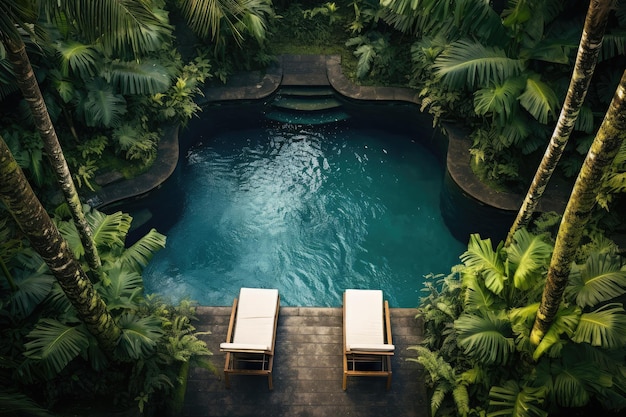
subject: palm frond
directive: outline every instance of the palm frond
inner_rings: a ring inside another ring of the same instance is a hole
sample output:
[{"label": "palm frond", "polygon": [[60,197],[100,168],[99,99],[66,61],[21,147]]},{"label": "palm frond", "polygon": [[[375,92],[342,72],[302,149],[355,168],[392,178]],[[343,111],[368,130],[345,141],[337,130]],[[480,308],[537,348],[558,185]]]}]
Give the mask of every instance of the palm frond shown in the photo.
[{"label": "palm frond", "polygon": [[93,82],[88,84],[88,94],[79,103],[78,109],[82,114],[86,124],[91,127],[114,127],[119,125],[122,121],[122,117],[127,111],[126,102],[123,96],[114,93],[112,87],[102,80],[99,82]]},{"label": "palm frond", "polygon": [[475,272],[483,275],[485,280],[485,284],[488,289],[496,294],[500,294],[504,287],[504,283],[507,278],[505,274],[504,265],[500,256],[500,252],[503,244],[499,244],[498,248],[494,252],[490,238],[481,240],[479,235],[471,234],[468,249],[460,258],[466,266]]},{"label": "palm frond", "polygon": [[510,380],[504,383],[503,386],[495,386],[490,389],[489,396],[490,400],[489,403],[491,407],[499,408],[499,410],[488,413],[487,417],[507,416],[514,417],[547,417],[549,413],[541,408],[547,393],[545,387],[534,388],[525,386],[520,389],[520,387],[517,382]]},{"label": "palm frond", "polygon": [[[116,52],[138,56],[157,50],[170,38],[172,29],[162,15],[153,10],[150,2],[131,0],[97,0],[87,1],[61,0],[52,4],[43,1],[43,13],[53,18],[59,16],[60,10],[71,19],[80,30],[82,35],[90,42],[101,42],[105,53],[109,56]],[[102,28],[107,28],[104,32]]]},{"label": "palm frond", "polygon": [[558,405],[562,407],[582,407],[588,404],[592,394],[603,390],[611,386],[611,376],[601,368],[597,366],[591,361],[577,359],[569,359],[565,356],[561,362],[554,362],[551,367],[553,395]]},{"label": "palm frond", "polygon": [[588,343],[594,346],[603,347],[609,349],[623,347],[626,342],[626,313],[622,304],[616,303],[612,303],[603,306],[592,312],[582,314],[577,328],[572,338],[573,341],[579,343]]},{"label": "palm frond", "polygon": [[94,243],[99,247],[123,247],[124,243],[132,222],[132,217],[126,213],[120,212],[116,212],[112,214],[106,214],[97,210],[92,210],[85,214],[87,219],[92,229]]},{"label": "palm frond", "polygon": [[44,318],[39,321],[35,327],[27,336],[31,340],[24,345],[25,349],[24,355],[29,358],[41,361],[44,367],[49,371],[50,375],[58,373],[65,368],[66,365],[79,355],[85,352],[89,345],[89,340],[86,333],[81,326],[69,326],[53,319]]},{"label": "palm frond", "polygon": [[558,357],[566,341],[561,335],[565,334],[571,338],[581,318],[581,310],[577,307],[561,307],[558,311],[552,324],[539,344],[533,353],[533,359],[538,360],[544,353],[548,352],[551,357]]},{"label": "palm frond", "polygon": [[138,271],[143,270],[150,260],[156,251],[164,248],[166,243],[166,236],[158,232],[154,229],[152,229],[129,248],[124,251],[119,257],[119,261]]},{"label": "palm frond", "polygon": [[575,301],[580,307],[589,307],[597,305],[602,302],[610,300],[620,296],[626,292],[626,270],[621,270],[621,263],[619,258],[607,253],[592,253],[582,267],[578,265],[574,265],[565,292],[565,297],[569,300]]},{"label": "palm frond", "polygon": [[516,288],[523,290],[527,290],[534,286],[543,276],[543,272],[546,268],[553,249],[551,245],[545,242],[541,236],[534,236],[524,229],[519,229],[514,236],[514,243],[507,249],[508,259],[513,267],[513,283]]},{"label": "palm frond", "polygon": [[116,60],[107,66],[102,75],[111,85],[115,86],[117,90],[126,95],[147,94],[154,94],[161,93],[167,90],[171,84],[171,80],[167,72],[167,69],[158,63],[149,61],[142,62],[130,61],[120,61]]},{"label": "palm frond", "polygon": [[474,110],[477,115],[487,115],[491,114],[498,118],[500,125],[506,125],[507,120],[515,113],[518,105],[517,98],[523,89],[524,83],[522,79],[517,78],[506,79],[503,84],[494,84],[490,87],[477,90],[474,94]]},{"label": "palm frond", "polygon": [[463,283],[466,289],[464,295],[464,304],[466,312],[471,312],[479,310],[487,311],[493,308],[494,304],[498,302],[498,298],[494,296],[494,293],[488,290],[483,286],[478,278],[478,275],[472,272],[463,274]]},{"label": "palm frond", "polygon": [[143,287],[143,283],[141,275],[137,272],[124,267],[117,261],[112,268],[107,269],[108,285],[103,285],[99,286],[99,292],[104,298],[108,308],[112,310],[123,308],[131,310],[137,308],[137,298],[142,295]]},{"label": "palm frond", "polygon": [[480,87],[486,87],[492,84],[503,84],[506,79],[520,75],[524,67],[524,62],[521,60],[508,58],[503,50],[495,47],[486,47],[479,43],[466,40],[461,40],[452,44],[436,58],[434,66],[435,74],[441,78],[442,83],[453,88],[460,88],[465,86],[469,88]]},{"label": "palm frond", "polygon": [[461,348],[464,349],[464,353],[485,364],[505,364],[515,348],[514,341],[510,336],[511,333],[510,324],[507,319],[503,314],[498,315],[488,311],[483,317],[478,315],[462,314],[454,323],[454,327],[458,337],[458,343]]},{"label": "palm frond", "polygon": [[21,271],[15,274],[15,282],[18,289],[10,294],[9,300],[9,304],[11,315],[18,319],[22,319],[28,317],[39,304],[48,296],[55,281],[54,277],[49,271],[45,263],[41,259],[42,265],[35,270],[28,269],[27,271]]},{"label": "palm frond", "polygon": [[54,46],[61,58],[61,72],[64,77],[71,76],[70,70],[74,73],[78,74],[83,80],[87,80],[88,78],[97,74],[98,69],[101,65],[101,51],[98,51],[97,48],[90,44],[85,44],[71,40],[69,41],[58,41]]},{"label": "palm frond", "polygon": [[528,111],[536,120],[543,124],[547,124],[550,118],[554,118],[559,104],[556,94],[549,85],[541,81],[539,76],[532,76],[527,79],[525,91],[518,98],[522,107]]},{"label": "palm frond", "polygon": [[122,335],[118,344],[116,352],[124,358],[137,359],[144,358],[153,353],[159,340],[164,333],[162,329],[162,321],[156,316],[139,317],[134,314],[128,313],[124,313],[118,320],[118,325],[122,330]]}]

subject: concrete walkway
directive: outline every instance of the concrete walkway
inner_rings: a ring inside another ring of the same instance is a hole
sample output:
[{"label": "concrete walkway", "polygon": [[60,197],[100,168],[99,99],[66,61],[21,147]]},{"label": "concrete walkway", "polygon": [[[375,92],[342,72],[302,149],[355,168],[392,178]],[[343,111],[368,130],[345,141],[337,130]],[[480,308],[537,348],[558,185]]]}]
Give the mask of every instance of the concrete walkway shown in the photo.
[{"label": "concrete walkway", "polygon": [[273,382],[274,389],[269,391],[266,377],[231,375],[231,389],[226,390],[223,379],[224,355],[219,352],[219,343],[225,342],[231,307],[202,307],[197,310],[199,321],[196,326],[198,331],[210,331],[211,335],[201,336],[213,353],[212,361],[219,370],[217,375],[203,369],[193,369],[189,377],[183,416],[188,417],[239,416],[270,417],[338,417],[342,416],[365,417],[425,417],[429,415],[423,373],[420,364],[406,360],[415,357],[414,352],[406,348],[420,342],[422,325],[415,319],[416,309],[391,309],[391,325],[396,352],[392,362],[393,379],[391,389],[385,390],[385,378],[349,378],[347,391],[342,391],[342,308],[319,308],[281,307],[278,322]]}]

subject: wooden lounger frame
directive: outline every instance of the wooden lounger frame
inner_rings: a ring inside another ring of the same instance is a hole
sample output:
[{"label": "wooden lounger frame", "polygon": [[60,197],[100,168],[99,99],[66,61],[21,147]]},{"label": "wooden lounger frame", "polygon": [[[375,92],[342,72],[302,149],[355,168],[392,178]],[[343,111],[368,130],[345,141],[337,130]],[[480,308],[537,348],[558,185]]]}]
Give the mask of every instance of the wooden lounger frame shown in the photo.
[{"label": "wooden lounger frame", "polygon": [[[238,374],[267,376],[269,389],[273,389],[272,373],[273,367],[275,342],[280,302],[280,296],[277,297],[276,314],[274,318],[272,344],[270,350],[252,350],[230,351],[225,351],[225,358],[224,375],[226,388],[230,389],[230,374]],[[238,298],[235,298],[232,307],[226,341],[233,342],[235,322],[237,312]],[[241,364],[255,364],[261,369],[250,369],[238,367]]]},{"label": "wooden lounger frame", "polygon": [[[386,389],[389,390],[391,386],[392,375],[391,362],[394,351],[358,351],[352,350],[348,352],[346,341],[346,296],[344,291],[343,300],[343,382],[342,386],[343,390],[347,390],[347,378],[353,376],[364,376],[387,377],[386,385]],[[386,299],[383,305],[385,344],[393,344],[392,338],[389,303]],[[370,370],[358,369],[358,365],[365,364],[379,364],[381,370]]]}]

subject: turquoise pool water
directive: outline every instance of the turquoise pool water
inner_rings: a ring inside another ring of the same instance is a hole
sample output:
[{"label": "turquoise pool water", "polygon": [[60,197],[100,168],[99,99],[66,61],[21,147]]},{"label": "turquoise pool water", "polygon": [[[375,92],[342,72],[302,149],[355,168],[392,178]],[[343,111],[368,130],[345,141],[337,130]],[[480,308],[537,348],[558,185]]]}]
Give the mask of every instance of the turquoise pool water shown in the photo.
[{"label": "turquoise pool water", "polygon": [[275,123],[257,127],[222,131],[214,136],[197,122],[185,135],[185,141],[193,144],[181,159],[178,169],[165,188],[168,195],[158,197],[152,210],[162,210],[173,224],[157,228],[168,236],[167,248],[157,253],[144,273],[146,291],[159,293],[175,301],[187,297],[205,305],[230,305],[242,286],[280,289],[281,304],[295,306],[341,306],[341,293],[347,288],[381,288],[392,307],[413,307],[418,305],[424,275],[431,273],[448,273],[466,247],[451,235],[443,221],[439,206],[444,171],[436,157],[411,134],[388,133],[371,127],[362,129],[342,124],[318,127]]}]

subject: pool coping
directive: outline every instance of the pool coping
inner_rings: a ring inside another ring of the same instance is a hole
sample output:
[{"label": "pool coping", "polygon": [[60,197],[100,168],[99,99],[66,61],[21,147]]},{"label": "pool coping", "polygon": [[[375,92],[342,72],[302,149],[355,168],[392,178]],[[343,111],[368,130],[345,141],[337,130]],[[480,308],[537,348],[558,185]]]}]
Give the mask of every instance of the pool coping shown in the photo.
[{"label": "pool coping", "polygon": [[[289,74],[289,82],[301,85],[318,85],[325,80],[339,94],[353,100],[404,102],[421,106],[419,94],[416,90],[404,87],[360,86],[353,83],[342,72],[340,55],[282,55],[265,73],[251,72],[236,74],[223,86],[210,86],[205,88],[198,102],[200,106],[216,102],[244,100],[259,100],[271,96],[288,77],[283,68],[290,67],[294,73]],[[463,193],[482,204],[506,211],[518,211],[524,196],[516,193],[497,191],[483,183],[475,176],[471,168],[470,141],[464,129],[457,125],[447,123],[442,126],[448,141],[448,148],[446,160],[447,169],[451,177]],[[145,194],[159,187],[175,170],[179,156],[178,136],[179,126],[165,126],[158,146],[157,159],[148,171],[134,178],[103,185],[101,189],[87,197],[87,203],[93,207],[100,208],[122,200]],[[544,195],[540,201],[537,210],[563,212],[569,195],[569,190],[559,190],[557,183],[549,195]],[[325,77],[320,78],[319,71],[325,67],[326,72]]]}]

